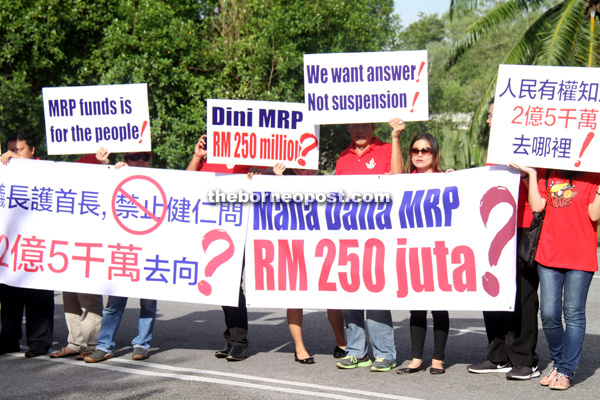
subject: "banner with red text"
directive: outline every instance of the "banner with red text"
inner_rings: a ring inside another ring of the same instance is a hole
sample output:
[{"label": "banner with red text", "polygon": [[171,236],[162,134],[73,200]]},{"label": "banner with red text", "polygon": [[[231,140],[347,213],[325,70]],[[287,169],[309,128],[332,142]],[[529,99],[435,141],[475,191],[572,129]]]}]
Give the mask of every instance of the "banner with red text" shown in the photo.
[{"label": "banner with red text", "polygon": [[14,286],[220,305],[237,305],[248,210],[242,203],[210,202],[206,192],[221,187],[247,188],[249,181],[245,175],[217,176],[211,173],[124,167],[118,170],[105,166],[32,160],[11,159],[7,166],[0,165],[0,282]]},{"label": "banner with red text", "polygon": [[[245,283],[247,303],[249,307],[433,310],[513,310],[515,295],[516,233],[516,204],[520,174],[501,165],[460,171],[444,174],[406,174],[387,176],[333,176],[299,177],[254,176],[253,181],[253,196],[264,201],[252,203],[246,244]],[[368,201],[389,193],[390,201]]]},{"label": "banner with red text", "polygon": [[271,167],[277,163],[283,163],[287,168],[318,169],[319,149],[319,127],[307,119],[306,106],[301,103],[296,103],[238,100],[226,100],[208,99],[207,104],[207,156],[210,163],[234,165],[250,165]]},{"label": "banner with red text", "polygon": [[305,101],[309,117],[315,124],[333,124],[386,122],[397,116],[405,121],[417,121],[428,120],[428,87],[427,50],[409,51],[350,53],[304,54],[304,83]]},{"label": "banner with red text", "polygon": [[505,164],[513,162],[526,166],[581,171],[600,172],[600,164],[596,155],[600,152],[600,140],[597,128],[600,105],[600,68],[534,66],[514,65],[500,65],[499,69],[488,152],[488,163]]}]

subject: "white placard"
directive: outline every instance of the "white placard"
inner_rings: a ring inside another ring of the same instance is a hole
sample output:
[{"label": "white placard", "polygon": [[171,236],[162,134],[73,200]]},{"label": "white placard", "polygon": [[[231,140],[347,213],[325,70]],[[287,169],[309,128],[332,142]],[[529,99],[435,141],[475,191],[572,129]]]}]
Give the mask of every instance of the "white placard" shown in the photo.
[{"label": "white placard", "polygon": [[500,65],[498,77],[488,152],[488,163],[503,164],[514,162],[526,166],[582,171],[600,172],[600,162],[597,155],[600,151],[600,138],[596,138],[598,115],[600,108],[600,68]]},{"label": "white placard", "polygon": [[112,152],[124,152],[151,151],[151,139],[147,87],[146,83],[136,84],[42,88],[48,155],[69,154],[93,154],[102,146]]},{"label": "white placard", "polygon": [[386,122],[395,117],[399,117],[406,121],[415,121],[428,120],[428,87],[427,54],[425,50],[413,51],[358,53],[304,54],[304,78],[305,100],[309,115],[315,124],[367,123]]},{"label": "white placard", "polygon": [[308,120],[304,104],[279,102],[208,99],[207,104],[207,156],[209,162],[232,165],[251,165],[272,167],[275,163],[283,163],[287,168],[318,169],[319,149],[319,127],[314,125]]}]

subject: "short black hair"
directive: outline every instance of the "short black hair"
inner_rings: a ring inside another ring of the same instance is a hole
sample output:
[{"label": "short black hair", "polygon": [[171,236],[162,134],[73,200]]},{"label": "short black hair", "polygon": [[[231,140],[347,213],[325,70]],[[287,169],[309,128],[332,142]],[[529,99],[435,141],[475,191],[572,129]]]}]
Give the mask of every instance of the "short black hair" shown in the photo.
[{"label": "short black hair", "polygon": [[25,141],[29,148],[31,149],[35,147],[35,144],[32,137],[30,135],[20,132],[22,133],[13,133],[8,135],[7,144],[8,142],[17,141]]}]

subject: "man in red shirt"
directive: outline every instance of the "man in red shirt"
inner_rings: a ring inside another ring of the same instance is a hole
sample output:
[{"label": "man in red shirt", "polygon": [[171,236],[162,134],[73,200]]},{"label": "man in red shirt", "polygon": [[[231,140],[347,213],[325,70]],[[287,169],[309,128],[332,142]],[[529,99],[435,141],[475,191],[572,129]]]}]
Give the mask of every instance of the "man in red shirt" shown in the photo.
[{"label": "man in red shirt", "polygon": [[[365,319],[365,310],[343,310],[344,319],[346,324],[346,356],[335,365],[341,369],[350,369],[371,366],[371,371],[378,372],[391,371],[396,365],[396,353],[391,313],[389,310],[367,310]],[[352,140],[349,148],[343,151],[337,161],[335,175],[379,175],[402,172],[403,168],[399,137],[405,126],[401,119],[393,119],[389,123],[392,128],[392,144],[382,142],[373,136],[376,124],[349,124],[347,128]],[[365,326],[368,333],[376,360],[372,363],[368,356],[368,352]]]}]

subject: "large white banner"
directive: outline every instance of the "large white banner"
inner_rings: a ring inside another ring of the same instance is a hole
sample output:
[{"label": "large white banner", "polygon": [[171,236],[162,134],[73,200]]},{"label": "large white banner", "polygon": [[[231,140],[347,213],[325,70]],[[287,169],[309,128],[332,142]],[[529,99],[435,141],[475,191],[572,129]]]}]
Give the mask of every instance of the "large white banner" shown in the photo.
[{"label": "large white banner", "polygon": [[237,305],[247,220],[247,207],[239,203],[209,202],[207,191],[219,188],[246,188],[249,182],[246,176],[219,176],[209,173],[126,167],[117,170],[112,167],[73,163],[57,163],[45,161],[12,159],[7,166],[0,165],[0,282],[15,286],[211,304]]},{"label": "large white banner", "polygon": [[151,151],[151,139],[147,87],[146,83],[136,84],[66,87],[42,88],[48,155],[65,154],[78,154],[95,153],[101,146],[112,152]]},{"label": "large white banner", "polygon": [[208,162],[235,165],[250,165],[271,167],[277,163],[283,163],[289,168],[318,169],[319,149],[319,127],[314,125],[307,117],[305,104],[295,103],[237,100],[226,100],[208,99],[207,104],[207,140]]},{"label": "large white banner", "polygon": [[[245,281],[247,304],[251,307],[370,309],[481,310],[513,310],[515,302],[516,226],[516,203],[520,175],[502,166],[494,166],[441,174],[407,174],[388,176],[338,176],[292,177],[259,176],[253,178],[255,199],[281,196],[289,201],[267,201],[253,203],[247,234]],[[388,202],[367,202],[372,196],[389,192],[392,200]],[[329,199],[321,204],[314,201],[303,202],[299,191],[322,200]],[[363,202],[348,201],[361,197]]]},{"label": "large white banner", "polygon": [[428,87],[427,54],[425,50],[414,51],[357,53],[304,54],[304,81],[305,101],[310,118],[316,124],[367,123],[386,122],[395,117],[408,121],[428,120]]},{"label": "large white banner", "polygon": [[600,68],[505,65],[500,65],[498,75],[492,125],[490,136],[488,154],[488,163],[503,164],[514,162],[527,166],[582,171],[600,172],[600,163],[597,155],[600,151],[600,137],[595,139],[600,108]]}]

